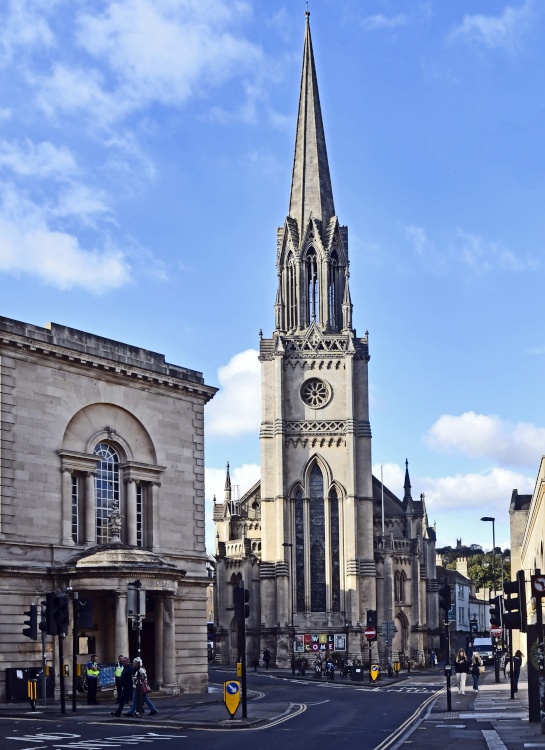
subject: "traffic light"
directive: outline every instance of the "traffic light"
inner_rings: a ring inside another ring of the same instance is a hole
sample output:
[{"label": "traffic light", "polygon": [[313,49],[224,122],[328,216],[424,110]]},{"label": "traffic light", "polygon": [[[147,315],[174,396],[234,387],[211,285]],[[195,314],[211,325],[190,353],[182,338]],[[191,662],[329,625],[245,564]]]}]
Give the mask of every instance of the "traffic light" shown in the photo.
[{"label": "traffic light", "polygon": [[439,607],[445,611],[445,620],[452,605],[452,595],[451,588],[448,584],[445,578],[445,585],[439,589]]},{"label": "traffic light", "polygon": [[69,622],[69,613],[68,596],[52,592],[46,595],[46,632],[50,635],[66,634]]},{"label": "traffic light", "polygon": [[31,604],[29,610],[23,613],[28,616],[29,619],[24,622],[25,627],[22,632],[24,636],[32,639],[33,640],[37,640],[38,634],[37,611],[37,605]]},{"label": "traffic light", "polygon": [[497,596],[490,600],[490,622],[491,626],[502,627],[502,596]]},{"label": "traffic light", "polygon": [[504,591],[507,596],[504,599],[504,624],[509,629],[517,629],[526,632],[527,622],[527,616],[526,593],[524,571],[519,570],[516,575],[516,580],[512,581],[504,582]]},{"label": "traffic light", "polygon": [[378,626],[378,622],[377,611],[375,610],[368,610],[367,613],[367,626],[370,627],[374,627],[376,630]]},{"label": "traffic light", "polygon": [[238,621],[242,621],[248,618],[250,614],[250,608],[248,603],[250,599],[250,593],[248,589],[237,587],[233,589],[234,612],[235,617]]}]

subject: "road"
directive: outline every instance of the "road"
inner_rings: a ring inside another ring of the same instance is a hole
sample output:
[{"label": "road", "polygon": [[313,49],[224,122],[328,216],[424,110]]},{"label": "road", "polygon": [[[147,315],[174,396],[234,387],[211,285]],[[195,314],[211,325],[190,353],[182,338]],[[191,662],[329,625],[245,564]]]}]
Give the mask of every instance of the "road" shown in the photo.
[{"label": "road", "polygon": [[[251,671],[248,675],[248,688],[257,696],[247,704],[249,719],[259,702],[294,704],[289,714],[258,728],[238,731],[219,729],[183,729],[159,716],[152,721],[144,719],[119,724],[106,713],[92,716],[82,714],[44,717],[27,715],[17,719],[0,716],[1,750],[29,750],[33,748],[83,750],[130,747],[201,750],[204,740],[208,750],[240,750],[241,743],[258,742],[260,750],[288,750],[342,743],[343,750],[385,750],[395,743],[397,730],[414,715],[416,711],[443,686],[441,676],[411,680],[410,684],[401,681],[389,687],[376,687],[368,684],[339,681],[333,683],[300,681]],[[211,674],[211,682],[219,684],[232,677],[232,672],[215,669]]]}]

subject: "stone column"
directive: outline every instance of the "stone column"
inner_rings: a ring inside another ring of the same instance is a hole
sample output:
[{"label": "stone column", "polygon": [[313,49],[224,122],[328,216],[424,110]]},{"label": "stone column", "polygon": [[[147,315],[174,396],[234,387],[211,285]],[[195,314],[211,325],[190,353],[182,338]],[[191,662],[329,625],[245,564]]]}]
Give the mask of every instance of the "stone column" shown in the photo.
[{"label": "stone column", "polygon": [[95,476],[93,472],[88,472],[86,475],[85,490],[85,544],[96,544],[96,522],[95,499],[95,485],[94,480]]},{"label": "stone column", "polygon": [[115,657],[117,661],[118,655],[122,654],[129,657],[128,619],[128,614],[127,591],[123,592],[116,592],[115,627],[115,640],[116,648]]},{"label": "stone column", "polygon": [[166,591],[163,602],[163,636],[164,640],[163,647],[163,675],[165,687],[172,689],[177,686],[176,677],[175,619],[174,602],[174,594]]},{"label": "stone column", "polygon": [[126,501],[126,516],[127,544],[131,546],[136,546],[137,533],[136,524],[136,481],[133,477],[126,481],[127,492]]},{"label": "stone column", "polygon": [[[62,492],[61,511],[62,515],[61,522],[61,532],[62,544],[67,545],[73,545],[74,541],[72,537],[72,471],[67,468],[62,468]],[[80,519],[78,517],[78,525]]]},{"label": "stone column", "polygon": [[162,594],[156,594],[155,599],[155,684],[159,688],[164,684],[164,632],[163,628],[164,618],[164,602]]}]

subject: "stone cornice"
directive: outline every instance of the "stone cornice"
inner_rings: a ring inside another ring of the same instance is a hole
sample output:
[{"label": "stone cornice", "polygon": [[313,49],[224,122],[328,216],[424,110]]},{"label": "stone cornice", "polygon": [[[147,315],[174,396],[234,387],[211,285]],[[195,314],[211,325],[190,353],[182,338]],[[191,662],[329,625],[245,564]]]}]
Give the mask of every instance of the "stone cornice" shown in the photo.
[{"label": "stone cornice", "polygon": [[202,399],[206,403],[214,396],[218,389],[214,387],[171,376],[166,375],[141,367],[105,358],[89,353],[83,353],[71,348],[27,338],[23,336],[3,330],[0,334],[0,344],[36,357],[60,360],[79,370],[83,368],[92,372],[93,369],[101,371],[103,377],[108,377],[115,381],[125,382],[129,380],[134,384],[148,388],[156,388],[162,391],[167,390],[177,394],[182,393]]}]

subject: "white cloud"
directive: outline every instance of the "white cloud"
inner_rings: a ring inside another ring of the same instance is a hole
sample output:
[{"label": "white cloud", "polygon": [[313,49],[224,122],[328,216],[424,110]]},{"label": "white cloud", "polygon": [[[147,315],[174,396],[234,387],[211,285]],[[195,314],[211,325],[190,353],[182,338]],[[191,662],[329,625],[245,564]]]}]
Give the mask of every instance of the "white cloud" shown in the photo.
[{"label": "white cloud", "polygon": [[[478,520],[483,516],[491,516],[496,518],[496,543],[504,548],[510,548],[508,517],[507,510],[513,489],[517,489],[521,494],[531,494],[534,488],[535,479],[518,472],[496,467],[480,473],[454,474],[441,477],[420,477],[409,467],[413,499],[418,498],[424,492],[428,521],[432,526],[437,521],[438,546],[455,545],[457,539],[462,538],[463,542],[480,544],[486,549],[491,547],[491,530]],[[405,471],[403,466],[392,463],[383,465],[384,483],[398,498],[402,500]],[[373,474],[380,479],[380,465],[373,465]]]},{"label": "white cloud", "polygon": [[55,6],[55,0],[18,0],[9,4],[9,8],[6,10],[7,2],[3,6],[4,13],[0,13],[0,63],[10,61],[15,50],[19,48],[28,49],[37,47],[44,48],[50,48],[54,42],[54,36],[44,16],[44,10]]},{"label": "white cloud", "polygon": [[[101,65],[104,72],[100,73],[90,64],[79,68],[57,63],[51,76],[35,81],[41,85],[40,101],[43,108],[51,114],[59,109],[65,111],[88,110],[104,125],[155,102],[178,106],[194,95],[202,96],[206,87],[220,85],[233,76],[254,73],[262,57],[261,50],[237,33],[236,26],[249,13],[249,5],[243,2],[229,3],[224,0],[167,0],[157,3],[146,0],[110,0],[101,14],[79,14],[77,40],[80,46]],[[248,101],[241,114],[247,120],[253,117],[253,91],[248,91]]]},{"label": "white cloud", "polygon": [[441,416],[425,435],[424,439],[428,446],[435,450],[445,453],[459,453],[474,458],[488,458],[507,465],[536,468],[541,457],[545,452],[545,429],[530,423],[518,423],[513,425],[494,415],[483,415],[470,411],[459,416],[447,415]]},{"label": "white cloud", "polygon": [[106,201],[106,196],[102,191],[94,189],[84,184],[78,182],[74,182],[65,186],[60,190],[57,204],[49,210],[50,215],[60,217],[66,217],[75,216],[81,221],[88,224],[92,223],[92,218],[97,215],[109,214],[111,210]]},{"label": "white cloud", "polygon": [[476,275],[491,273],[495,271],[521,272],[537,269],[540,264],[536,258],[528,254],[516,254],[500,242],[489,241],[479,235],[468,232],[461,229],[456,230],[454,237],[442,244],[440,249],[435,241],[430,238],[424,228],[416,225],[409,225],[404,227],[404,234],[414,248],[416,254],[431,272],[445,274],[449,268],[449,260],[458,261],[468,268]]},{"label": "white cloud", "polygon": [[480,14],[472,15],[465,15],[462,22],[450,35],[450,40],[459,39],[468,43],[476,42],[490,49],[502,48],[508,50],[513,50],[518,46],[521,36],[529,26],[533,3],[528,0],[521,7],[508,6],[500,16],[488,16]]},{"label": "white cloud", "polygon": [[538,268],[538,261],[530,256],[518,256],[500,243],[486,241],[481,237],[458,229],[457,237],[461,242],[459,249],[463,262],[469,266],[472,270],[478,273],[486,273],[496,268],[509,271],[521,271]]},{"label": "white cloud", "polygon": [[13,143],[6,141],[0,141],[0,167],[5,167],[10,169],[15,173],[22,176],[30,176],[40,178],[48,178],[53,176],[65,178],[78,172],[78,167],[74,157],[68,148],[56,146],[48,141],[36,144],[27,138],[17,143]]},{"label": "white cloud", "polygon": [[258,433],[261,417],[260,372],[260,364],[258,360],[258,352],[253,349],[249,349],[233,356],[227,365],[218,369],[218,381],[220,385],[220,390],[206,410],[206,429],[208,434],[235,436],[251,432]]},{"label": "white cloud", "polygon": [[[205,473],[206,517],[206,546],[207,550],[210,554],[214,554],[215,550],[214,530],[213,521],[213,499],[214,495],[219,503],[224,501],[224,490],[226,474],[226,467],[218,469],[216,468],[206,468]],[[232,488],[238,489],[238,496],[241,497],[251,488],[260,477],[260,467],[256,464],[243,464],[242,466],[234,467],[230,466],[230,472]]]},{"label": "white cloud", "polygon": [[408,16],[404,14],[399,14],[395,16],[387,16],[383,14],[377,14],[364,18],[361,24],[365,31],[372,31],[377,30],[398,28],[407,24],[409,20]]},{"label": "white cloud", "polygon": [[84,249],[75,235],[54,228],[48,222],[46,212],[30,201],[23,199],[12,186],[5,186],[0,195],[0,272],[37,276],[42,282],[62,290],[80,288],[100,294],[127,284],[130,280],[130,269],[127,259],[119,249],[106,245],[99,249]]}]

